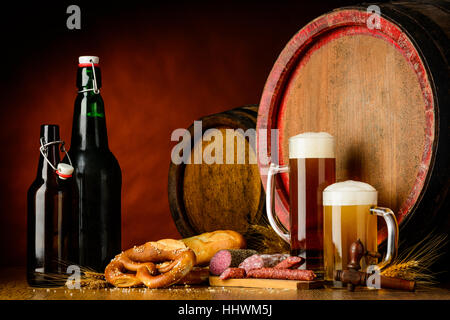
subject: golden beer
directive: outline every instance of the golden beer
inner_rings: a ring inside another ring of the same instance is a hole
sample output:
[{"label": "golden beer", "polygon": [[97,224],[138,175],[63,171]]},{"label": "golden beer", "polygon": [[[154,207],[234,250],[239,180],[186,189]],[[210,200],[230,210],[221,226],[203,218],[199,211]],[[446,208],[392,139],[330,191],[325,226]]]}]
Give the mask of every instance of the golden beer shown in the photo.
[{"label": "golden beer", "polygon": [[[349,262],[349,249],[351,244],[358,239],[363,243],[365,250],[373,252],[377,252],[377,216],[370,213],[370,208],[377,205],[377,191],[371,186],[365,183],[353,181],[347,181],[334,184],[326,188],[323,193],[324,219],[323,239],[324,255],[325,280],[333,280],[333,272],[336,270],[342,270],[346,269]],[[361,261],[361,270],[365,270],[368,265],[377,263],[376,259],[365,256]]]}]

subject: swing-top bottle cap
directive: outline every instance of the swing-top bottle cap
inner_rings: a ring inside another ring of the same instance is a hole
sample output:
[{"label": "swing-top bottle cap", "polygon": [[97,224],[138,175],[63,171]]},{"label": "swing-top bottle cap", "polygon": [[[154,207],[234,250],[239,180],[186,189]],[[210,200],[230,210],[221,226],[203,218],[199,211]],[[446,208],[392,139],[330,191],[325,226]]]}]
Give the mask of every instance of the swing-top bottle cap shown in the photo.
[{"label": "swing-top bottle cap", "polygon": [[99,57],[97,56],[80,56],[79,59],[79,64],[91,64],[91,59],[94,64],[98,64],[99,62]]},{"label": "swing-top bottle cap", "polygon": [[57,167],[57,168],[56,172],[59,177],[64,180],[71,177],[74,170],[73,166],[70,165],[65,163],[59,163]]}]

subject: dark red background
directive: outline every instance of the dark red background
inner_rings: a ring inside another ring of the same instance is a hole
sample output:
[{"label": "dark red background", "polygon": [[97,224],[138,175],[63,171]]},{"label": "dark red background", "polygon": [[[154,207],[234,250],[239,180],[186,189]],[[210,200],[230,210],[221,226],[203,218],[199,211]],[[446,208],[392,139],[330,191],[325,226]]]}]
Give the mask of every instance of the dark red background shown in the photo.
[{"label": "dark red background", "polygon": [[123,175],[122,198],[122,248],[152,240],[180,237],[172,220],[167,200],[167,179],[171,149],[175,143],[170,141],[171,132],[177,128],[187,128],[196,118],[251,103],[258,103],[266,79],[278,55],[291,37],[305,24],[319,15],[340,6],[351,4],[353,1],[277,2],[270,3],[260,2],[192,2],[164,4],[140,4],[127,1],[116,5],[81,2],[81,30],[67,30],[66,25],[66,7],[72,3],[53,4],[42,2],[34,4],[20,4],[2,10],[2,87],[0,115],[0,140],[2,152],[0,163],[1,190],[0,237],[0,265],[25,265],[26,231],[26,191],[35,177],[39,153],[39,128],[42,123],[53,123],[61,125],[61,138],[70,143],[77,62],[78,55],[99,55],[103,78],[102,93],[105,103],[110,148],[119,160]]}]

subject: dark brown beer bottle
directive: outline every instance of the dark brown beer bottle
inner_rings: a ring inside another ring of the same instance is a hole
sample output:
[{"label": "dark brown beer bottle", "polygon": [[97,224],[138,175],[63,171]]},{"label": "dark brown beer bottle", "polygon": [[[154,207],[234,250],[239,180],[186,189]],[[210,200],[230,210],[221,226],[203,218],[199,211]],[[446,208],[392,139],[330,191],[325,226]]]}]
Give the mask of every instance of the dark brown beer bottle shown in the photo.
[{"label": "dark brown beer bottle", "polygon": [[59,286],[64,284],[66,275],[67,266],[78,259],[78,241],[77,228],[78,220],[76,206],[77,190],[69,173],[62,172],[60,162],[59,148],[61,144],[59,133],[59,127],[55,125],[42,125],[40,133],[41,151],[36,178],[28,190],[27,199],[28,206],[27,225],[27,280],[30,286]]},{"label": "dark brown beer bottle", "polygon": [[71,142],[69,154],[75,169],[74,176],[79,192],[79,200],[78,204],[80,219],[79,233],[80,247],[79,265],[83,267],[88,267],[102,273],[111,259],[121,251],[121,188],[122,178],[119,163],[109,149],[104,104],[100,94],[101,82],[101,76],[98,57],[90,56],[79,57],[79,64],[77,74],[77,80],[78,94],[75,101]]}]

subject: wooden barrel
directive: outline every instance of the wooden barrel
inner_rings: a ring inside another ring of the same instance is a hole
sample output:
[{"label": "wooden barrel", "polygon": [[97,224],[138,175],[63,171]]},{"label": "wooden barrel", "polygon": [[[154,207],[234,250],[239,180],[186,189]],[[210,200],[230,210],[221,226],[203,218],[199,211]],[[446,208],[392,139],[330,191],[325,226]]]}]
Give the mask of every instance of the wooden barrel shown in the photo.
[{"label": "wooden barrel", "polygon": [[[435,228],[446,224],[448,233],[450,172],[449,97],[449,35],[450,29],[449,2],[408,2],[377,4],[381,14],[377,16],[369,5],[341,8],[320,16],[301,29],[288,43],[279,56],[266,82],[259,108],[257,124],[259,154],[267,154],[272,157],[277,156],[281,164],[288,164],[288,138],[302,132],[315,131],[330,132],[336,139],[336,177],[338,182],[349,179],[364,181],[374,186],[379,191],[378,204],[394,210],[400,225],[400,239],[407,237],[422,237]],[[287,174],[282,174],[277,183],[276,211],[281,222],[289,229],[289,180]],[[273,151],[270,144],[271,129],[278,129],[278,146]],[[267,165],[259,155],[260,172],[265,186]],[[379,244],[387,237],[384,223],[379,223]],[[259,129],[268,129],[268,138],[261,136]]]},{"label": "wooden barrel", "polygon": [[[168,191],[171,214],[178,230],[183,237],[187,237],[197,234],[222,229],[229,229],[245,233],[249,224],[259,221],[263,213],[265,194],[261,182],[256,159],[255,142],[256,138],[255,131],[258,107],[254,105],[248,105],[228,111],[200,118],[203,137],[194,137],[194,124],[188,128],[192,140],[189,157],[190,163],[176,164],[172,162],[169,171]],[[209,129],[219,129],[223,139],[222,158],[222,163],[217,162],[208,165],[208,159],[202,159],[202,163],[194,163],[194,155],[197,151],[202,156],[216,139]],[[240,149],[242,156],[240,160],[236,154],[238,147],[238,139],[242,139],[244,149]],[[233,157],[232,161],[226,159],[227,145],[232,151]],[[227,135],[227,130],[234,133],[236,137]],[[243,135],[247,133],[252,134],[253,130],[253,138]]]}]

